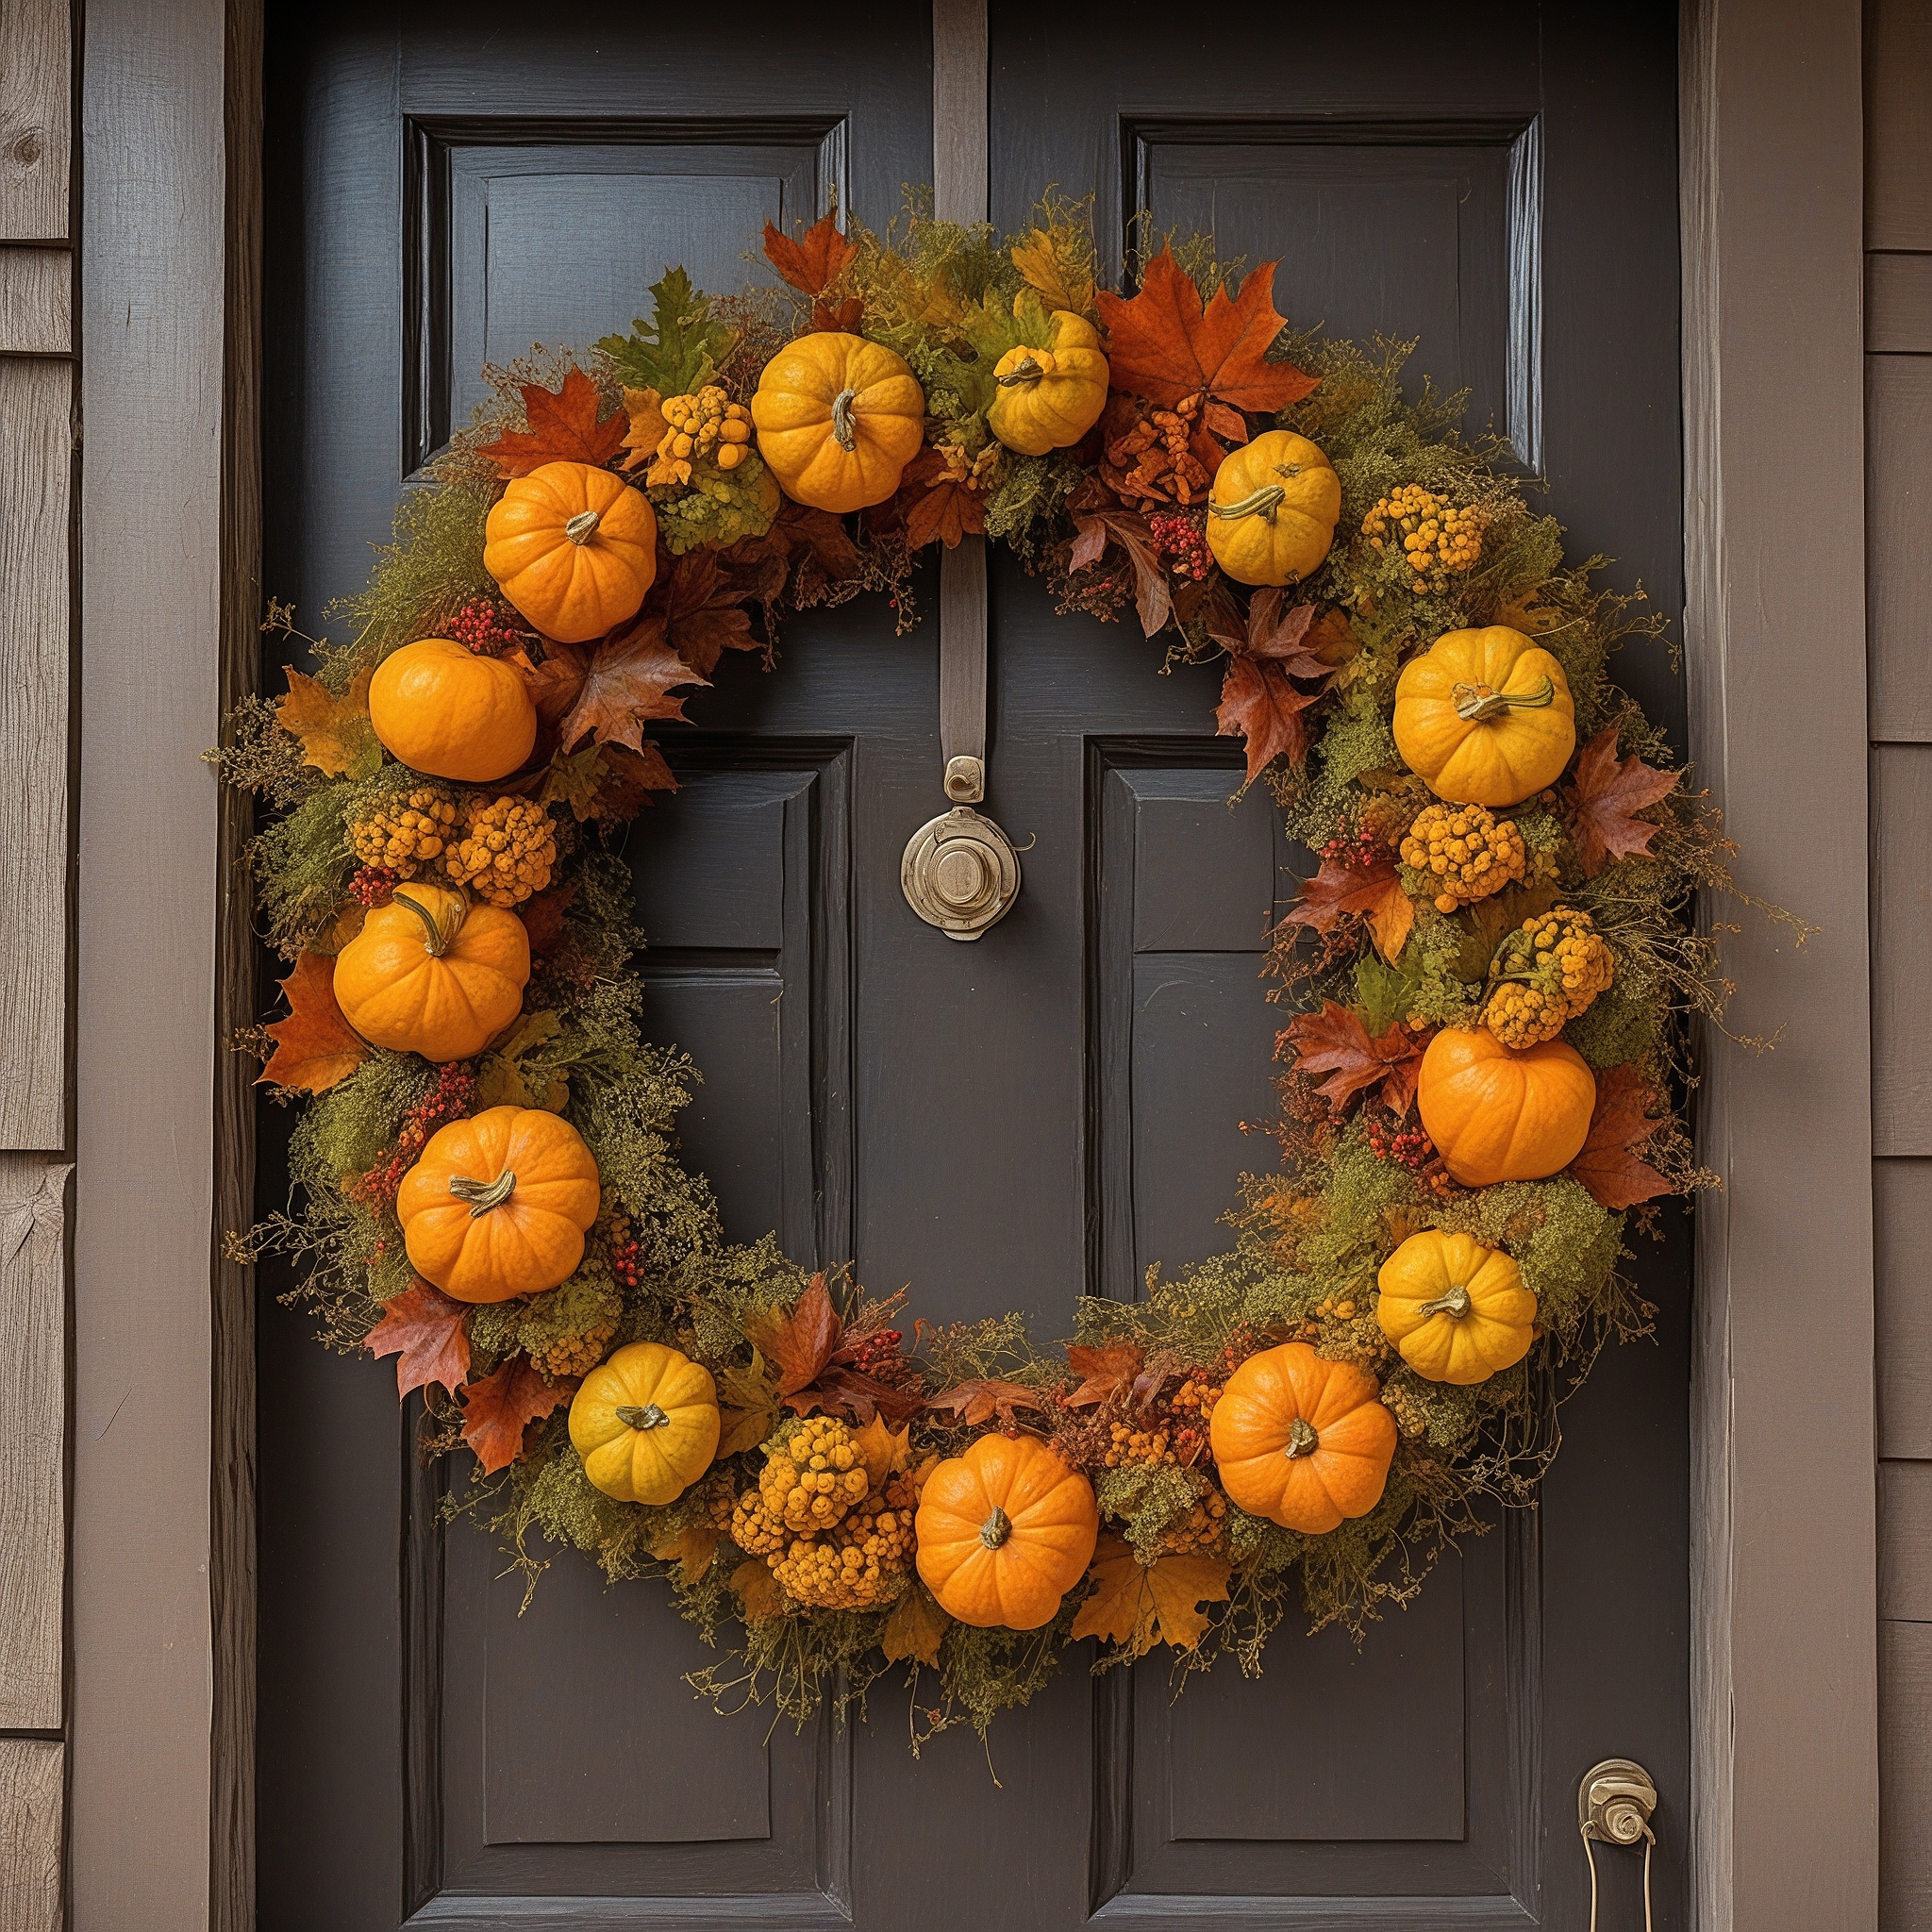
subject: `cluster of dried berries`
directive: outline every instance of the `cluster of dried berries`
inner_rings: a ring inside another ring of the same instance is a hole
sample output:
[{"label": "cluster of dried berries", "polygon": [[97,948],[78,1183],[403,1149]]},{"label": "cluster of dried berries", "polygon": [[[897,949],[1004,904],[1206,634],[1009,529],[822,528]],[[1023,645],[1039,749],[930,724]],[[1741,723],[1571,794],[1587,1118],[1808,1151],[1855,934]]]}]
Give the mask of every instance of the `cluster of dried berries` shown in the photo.
[{"label": "cluster of dried berries", "polygon": [[435,1129],[470,1112],[474,1099],[476,1081],[467,1062],[450,1062],[439,1066],[430,1092],[408,1109],[395,1141],[373,1169],[350,1182],[345,1191],[352,1197],[381,1213],[393,1205],[403,1181]]}]

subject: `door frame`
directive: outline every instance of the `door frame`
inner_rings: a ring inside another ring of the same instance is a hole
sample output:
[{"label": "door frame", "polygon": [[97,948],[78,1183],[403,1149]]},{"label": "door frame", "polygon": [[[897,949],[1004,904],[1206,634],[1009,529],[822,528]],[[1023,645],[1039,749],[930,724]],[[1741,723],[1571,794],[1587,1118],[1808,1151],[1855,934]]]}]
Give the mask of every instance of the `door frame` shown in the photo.
[{"label": "door frame", "polygon": [[[69,1905],[76,1932],[143,1924],[159,1932],[239,1932],[253,1922],[254,1523],[251,1282],[221,1258],[220,1232],[248,1214],[253,1115],[244,1061],[218,1043],[255,1016],[253,941],[233,859],[246,822],[179,746],[213,742],[220,712],[255,676],[259,529],[260,0],[88,0],[82,64],[82,627]],[[1823,928],[1801,951],[1752,923],[1734,943],[1740,1032],[1791,1031],[1766,1056],[1713,1036],[1699,1101],[1701,1151],[1727,1184],[1699,1213],[1692,1406],[1692,1837],[1699,1932],[1877,1924],[1876,1557],[1870,1479],[1843,1481],[1842,1449],[1874,1441],[1866,868],[1819,868],[1815,855],[1867,850],[1862,383],[1862,31],[1858,0],[1685,0],[1681,10],[1680,159],[1687,650],[1693,758],[1740,842],[1742,884]],[[131,1403],[156,1453],[134,1484],[106,1424]],[[1840,1456],[1793,1456],[1796,1434],[1824,1427]],[[1823,718],[1799,694],[1822,685],[1846,697]],[[1794,776],[1808,789],[1802,829],[1788,809]],[[1686,1807],[1667,1792],[1662,1824],[1682,1829]]]}]

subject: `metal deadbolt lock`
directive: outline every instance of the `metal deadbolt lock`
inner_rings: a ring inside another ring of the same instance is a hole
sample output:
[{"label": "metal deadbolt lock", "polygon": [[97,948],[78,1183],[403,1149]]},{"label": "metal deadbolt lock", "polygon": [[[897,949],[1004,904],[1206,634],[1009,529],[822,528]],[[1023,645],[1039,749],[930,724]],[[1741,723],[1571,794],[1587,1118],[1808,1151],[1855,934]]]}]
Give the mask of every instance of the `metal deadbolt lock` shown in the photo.
[{"label": "metal deadbolt lock", "polygon": [[1644,1836],[1657,1803],[1657,1789],[1647,1772],[1633,1760],[1615,1758],[1601,1761],[1585,1774],[1578,1790],[1578,1824],[1586,1839],[1620,1845],[1634,1845]]},{"label": "metal deadbolt lock", "polygon": [[963,804],[925,824],[912,836],[902,859],[902,885],[906,898],[918,916],[957,941],[974,941],[1010,909],[1020,891],[1020,866],[1015,849],[999,825]]}]

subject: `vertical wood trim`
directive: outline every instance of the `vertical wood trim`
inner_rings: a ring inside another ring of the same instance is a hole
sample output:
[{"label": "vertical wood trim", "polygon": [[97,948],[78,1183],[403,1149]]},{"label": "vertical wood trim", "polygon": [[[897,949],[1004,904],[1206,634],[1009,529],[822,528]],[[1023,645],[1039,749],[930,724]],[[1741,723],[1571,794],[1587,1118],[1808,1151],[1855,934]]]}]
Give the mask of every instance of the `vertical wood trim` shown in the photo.
[{"label": "vertical wood trim", "polygon": [[1881,1667],[1887,1722],[1882,1738],[1882,1781],[1880,1828],[1882,1855],[1879,1923],[1886,1932],[1918,1932],[1932,1922],[1932,1623],[1887,1622],[1879,1625]]},{"label": "vertical wood trim", "polygon": [[[1802,951],[1749,913],[1732,948],[1738,1031],[1784,1036],[1769,1055],[1707,1037],[1700,1109],[1702,1150],[1726,1189],[1700,1208],[1693,1401],[1693,1840],[1701,1932],[1871,1928],[1878,1911],[1874,1522],[1870,1481],[1791,1456],[1792,1417],[1829,1413],[1834,1433],[1860,1453],[1874,1431],[1867,900],[1864,865],[1817,866],[1816,853],[1866,851],[1863,575],[1861,18],[1857,0],[1687,0],[1681,18],[1688,651],[1693,755],[1740,843],[1739,881],[1823,928]],[[1791,693],[1822,675],[1839,697],[1824,710],[1800,705]],[[1802,397],[1777,379],[1795,354],[1808,373]],[[1780,457],[1795,435],[1808,455],[1803,482]],[[1786,533],[1804,525],[1803,555]]]},{"label": "vertical wood trim", "polygon": [[933,0],[934,134],[934,192],[936,215],[941,220],[971,224],[987,221],[989,208],[988,0]]},{"label": "vertical wood trim", "polygon": [[66,1037],[69,879],[68,735],[74,373],[65,360],[0,358],[0,810],[8,834],[0,842],[0,902],[8,909],[0,939],[0,1150],[61,1150],[66,1142]]},{"label": "vertical wood trim", "polygon": [[219,809],[215,778],[200,756],[217,738],[221,700],[225,303],[225,6],[221,0],[90,0],[83,75],[82,401],[91,432],[81,491],[82,714],[76,1069],[74,1327],[75,1333],[69,1886],[75,1932],[205,1932],[210,1921],[213,1641],[211,1598],[213,1097]]},{"label": "vertical wood trim", "polygon": [[62,242],[69,237],[73,83],[70,0],[8,0],[0,18],[0,241]]},{"label": "vertical wood trim", "polygon": [[[209,1867],[211,1932],[248,1932],[255,1907],[256,1533],[254,1275],[223,1254],[222,1234],[249,1224],[254,1206],[255,1095],[249,1057],[219,1045],[256,1020],[256,939],[242,853],[254,821],[247,794],[224,787],[218,797],[217,1058],[215,1068],[215,1201],[212,1332],[213,1457],[210,1495],[213,1750]],[[263,102],[261,0],[226,0],[225,127],[226,201],[222,528],[221,702],[224,714],[257,687],[259,653],[261,501],[260,409]]]},{"label": "vertical wood trim", "polygon": [[66,1289],[63,1229],[68,1166],[22,1156],[0,1156],[0,1729],[55,1730],[63,1724],[63,1662],[65,1560]]},{"label": "vertical wood trim", "polygon": [[60,1932],[62,1922],[61,1868],[63,1827],[64,1747],[55,1741],[0,1739],[0,1932]]},{"label": "vertical wood trim", "polygon": [[1874,250],[1932,249],[1932,16],[1920,0],[1869,0],[1866,11],[1865,242]]}]

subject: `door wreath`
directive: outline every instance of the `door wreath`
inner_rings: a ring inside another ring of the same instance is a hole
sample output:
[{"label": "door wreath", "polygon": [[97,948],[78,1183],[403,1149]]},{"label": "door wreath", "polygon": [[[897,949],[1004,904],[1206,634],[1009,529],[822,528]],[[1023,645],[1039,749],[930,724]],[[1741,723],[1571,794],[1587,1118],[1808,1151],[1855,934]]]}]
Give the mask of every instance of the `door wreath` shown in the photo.
[{"label": "door wreath", "polygon": [[[274,808],[249,856],[265,936],[289,963],[286,1013],[258,1035],[271,1098],[297,1102],[291,1207],[231,1243],[239,1257],[290,1254],[326,1342],[395,1361],[399,1394],[422,1391],[425,1451],[470,1458],[448,1507],[505,1540],[534,1587],[533,1536],[591,1556],[612,1580],[655,1575],[707,1639],[734,1624],[735,1663],[693,1681],[803,1717],[901,1665],[939,1674],[927,1720],[988,1724],[1091,1636],[1101,1668],[1167,1646],[1187,1671],[1231,1651],[1249,1671],[1296,1597],[1315,1629],[1404,1603],[1489,1501],[1527,1504],[1555,1448],[1554,1406],[1607,1340],[1642,1334],[1653,1312],[1620,1271],[1626,1227],[1704,1184],[1680,1117],[1686,1016],[1719,1014],[1726,990],[1691,895],[1729,885],[1719,823],[1607,661],[1661,621],[1570,562],[1498,441],[1462,438],[1459,398],[1403,384],[1407,347],[1291,334],[1272,303],[1273,262],[1241,275],[1197,236],[1146,253],[1129,294],[1101,288],[1087,208],[1049,203],[1016,239],[911,211],[884,235],[827,220],[763,243],[783,288],[717,299],[671,270],[628,334],[489,373],[495,399],[405,493],[366,589],[339,607],[348,641],[303,638],[279,604],[264,627],[301,640],[317,667],[229,718],[219,767]],[[693,1070],[641,1038],[630,878],[609,838],[675,778],[648,731],[742,656],[772,669],[788,615],[878,591],[910,627],[915,561],[977,534],[1008,545],[1066,612],[1133,621],[1174,660],[1223,664],[1217,720],[1320,864],[1273,937],[1281,1104],[1276,1171],[1243,1182],[1230,1249],[1127,1302],[1082,1297],[1066,1345],[1039,1344],[1015,1316],[936,1328],[763,1241],[736,1245],[674,1138]]]}]

